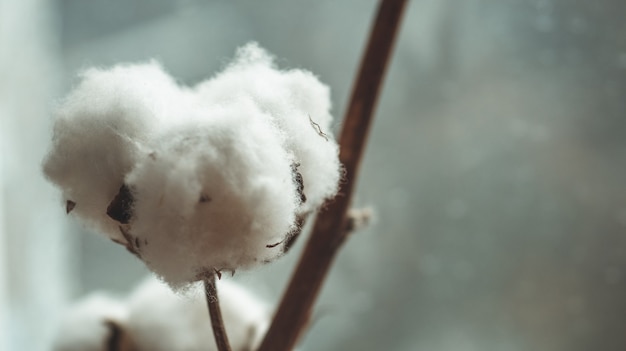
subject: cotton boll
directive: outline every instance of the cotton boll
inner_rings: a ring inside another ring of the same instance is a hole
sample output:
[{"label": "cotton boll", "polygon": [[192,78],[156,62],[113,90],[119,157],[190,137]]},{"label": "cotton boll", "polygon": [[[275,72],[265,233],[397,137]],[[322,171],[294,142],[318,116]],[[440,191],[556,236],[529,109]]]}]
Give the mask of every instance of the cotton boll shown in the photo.
[{"label": "cotton boll", "polygon": [[112,325],[123,324],[127,316],[125,306],[119,301],[103,294],[93,294],[79,302],[69,310],[61,325],[52,349],[55,351],[108,351],[107,345],[110,339],[112,331]]},{"label": "cotton boll", "polygon": [[233,270],[249,267],[272,260],[281,254],[281,248],[267,246],[280,242],[294,229],[295,215],[299,200],[292,170],[292,157],[282,146],[283,136],[268,122],[268,118],[252,103],[241,98],[238,103],[225,106],[207,106],[201,111],[191,109],[181,115],[181,124],[170,129],[156,139],[152,153],[141,160],[127,178],[127,183],[134,193],[134,218],[130,225],[130,234],[138,245],[137,250],[140,256],[153,271],[175,288],[200,279],[207,272],[212,274],[216,270]]},{"label": "cotton boll", "polygon": [[183,103],[186,92],[178,88],[174,81],[155,62],[146,64],[132,65],[120,65],[108,70],[91,69],[83,73],[81,83],[65,100],[57,112],[55,118],[52,148],[44,161],[44,172],[48,178],[62,189],[64,198],[68,203],[67,210],[76,214],[114,239],[123,240],[118,229],[119,224],[106,215],[107,207],[122,185],[125,176],[133,167],[139,154],[154,132],[172,115],[171,111],[178,109],[178,104]]},{"label": "cotton boll", "polygon": [[236,103],[240,99],[250,98],[280,130],[284,136],[284,147],[294,155],[294,162],[299,163],[298,171],[302,174],[306,199],[299,209],[300,213],[308,212],[320,206],[324,200],[335,195],[340,175],[340,166],[338,158],[338,147],[330,131],[330,124],[332,120],[329,88],[310,72],[298,69],[280,70],[275,67],[273,57],[255,43],[251,43],[239,49],[233,62],[222,72],[215,77],[199,85],[196,89],[200,100],[207,104],[221,103],[226,104]]},{"label": "cotton boll", "polygon": [[[138,287],[128,300],[129,311],[128,330],[138,346],[138,350],[163,351],[208,351],[217,350],[215,343],[205,297],[201,284],[194,286],[183,296],[175,294],[164,284],[150,277]],[[258,346],[269,323],[270,313],[265,305],[237,284],[226,281],[218,281],[217,286],[224,324],[233,351],[253,350]]]},{"label": "cotton boll", "polygon": [[275,68],[272,56],[253,42],[239,50],[235,59],[222,73],[192,90],[180,87],[156,64],[118,66],[108,70],[88,70],[81,83],[60,108],[56,118],[52,149],[45,160],[44,169],[47,176],[62,189],[69,210],[96,226],[112,239],[124,245],[174,288],[179,288],[218,270],[236,270],[271,261],[283,252],[282,244],[296,228],[296,222],[336,193],[340,170],[337,145],[329,131],[331,122],[329,89],[309,72],[301,70],[282,71]]}]

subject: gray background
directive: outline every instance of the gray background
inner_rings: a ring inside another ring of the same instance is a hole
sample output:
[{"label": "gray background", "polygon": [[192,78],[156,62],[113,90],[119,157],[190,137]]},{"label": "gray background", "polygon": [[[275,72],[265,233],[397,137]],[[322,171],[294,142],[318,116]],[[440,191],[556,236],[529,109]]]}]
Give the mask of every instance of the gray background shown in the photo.
[{"label": "gray background", "polygon": [[[373,226],[352,236],[341,253],[327,281],[316,313],[317,319],[303,342],[303,350],[615,350],[626,349],[626,75],[626,3],[619,0],[574,1],[562,0],[413,0],[409,5],[376,114],[376,120],[360,175],[356,205],[374,207],[377,217]],[[309,68],[331,87],[337,131],[376,5],[376,1],[283,1],[57,0],[51,8],[60,72],[56,97],[63,96],[75,82],[75,73],[83,67],[157,58],[180,81],[191,85],[219,71],[240,45],[254,39],[279,58],[279,66]],[[143,265],[119,247],[69,221],[74,248],[68,252],[72,292],[75,297],[96,289],[126,292],[146,273]],[[270,301],[277,301],[296,261],[303,239],[295,250],[278,263],[235,277]]]}]

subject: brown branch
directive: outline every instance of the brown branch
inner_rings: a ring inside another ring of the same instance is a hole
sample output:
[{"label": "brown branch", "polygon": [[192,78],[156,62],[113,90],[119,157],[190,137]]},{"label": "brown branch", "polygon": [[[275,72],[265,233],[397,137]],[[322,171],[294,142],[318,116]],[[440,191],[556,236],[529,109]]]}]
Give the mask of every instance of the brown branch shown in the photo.
[{"label": "brown branch", "polygon": [[311,235],[267,334],[260,347],[259,351],[284,351],[293,349],[297,342],[300,333],[307,324],[314,303],[336,253],[347,236],[346,228],[346,215],[356,183],[357,173],[362,156],[379,90],[404,8],[407,0],[382,0],[374,24],[353,90],[340,137],[340,159],[346,171],[346,180],[340,187],[339,196],[327,205],[326,210],[318,215]]},{"label": "brown branch", "polygon": [[210,316],[213,331],[218,351],[231,351],[227,336],[223,322],[217,292],[215,276],[217,274],[210,274],[204,281],[205,293]]}]

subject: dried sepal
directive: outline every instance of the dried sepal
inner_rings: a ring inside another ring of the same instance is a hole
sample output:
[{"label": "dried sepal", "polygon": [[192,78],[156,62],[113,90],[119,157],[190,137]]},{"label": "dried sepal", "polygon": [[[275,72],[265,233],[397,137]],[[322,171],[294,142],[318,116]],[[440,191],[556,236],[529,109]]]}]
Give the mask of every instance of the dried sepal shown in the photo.
[{"label": "dried sepal", "polygon": [[107,215],[111,218],[123,224],[128,224],[131,219],[133,214],[132,212],[134,199],[132,193],[130,189],[126,184],[122,184],[119,191],[115,197],[110,203],[107,209]]},{"label": "dried sepal", "polygon": [[[138,237],[134,237],[130,232],[128,225],[120,225],[119,228],[120,232],[126,241],[124,244],[118,241],[114,241],[121,244],[126,247],[128,251],[140,259],[142,259],[140,251],[140,241]],[[147,240],[145,238],[143,243],[147,244]]]},{"label": "dried sepal", "polygon": [[76,204],[74,201],[68,200],[66,202],[66,214],[68,214],[75,208]]},{"label": "dried sepal", "polygon": [[295,182],[296,186],[296,190],[299,197],[301,203],[305,203],[306,201],[306,196],[304,192],[304,183],[302,175],[299,171],[298,168],[300,165],[300,163],[292,163],[291,167],[292,169],[293,181]]},{"label": "dried sepal", "polygon": [[287,253],[293,246],[300,235],[304,226],[305,222],[309,215],[309,213],[305,213],[303,214],[299,214],[296,218],[296,222],[294,230],[290,233],[284,241],[283,248],[283,253]]}]

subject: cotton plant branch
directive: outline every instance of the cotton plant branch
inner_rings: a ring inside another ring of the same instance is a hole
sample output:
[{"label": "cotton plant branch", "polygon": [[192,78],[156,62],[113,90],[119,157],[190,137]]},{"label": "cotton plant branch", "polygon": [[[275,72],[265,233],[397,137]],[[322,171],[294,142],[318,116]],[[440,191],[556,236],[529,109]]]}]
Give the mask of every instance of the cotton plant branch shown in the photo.
[{"label": "cotton plant branch", "polygon": [[210,316],[214,336],[218,351],[231,351],[231,349],[224,325],[218,297],[215,277],[218,273],[216,272],[215,274],[211,274],[209,277],[204,279],[205,294]]},{"label": "cotton plant branch", "polygon": [[[325,134],[332,122],[329,88],[310,72],[298,69],[280,70],[273,57],[256,43],[249,43],[238,49],[233,61],[219,74],[189,89],[178,85],[157,62],[117,65],[109,69],[91,69],[83,72],[81,82],[68,96],[56,113],[52,146],[44,161],[44,174],[62,190],[67,212],[80,218],[135,255],[175,291],[199,280],[205,280],[210,311],[216,306],[214,276],[220,272],[251,268],[277,259],[293,244],[307,214],[317,211],[325,200],[342,193],[317,220],[310,241],[264,345],[265,350],[283,350],[295,344],[335,253],[347,235],[367,217],[349,219],[346,215],[376,98],[405,0],[385,1],[381,5],[354,91],[341,136],[341,152],[332,135]],[[342,162],[347,173],[346,182],[338,189]],[[272,340],[283,337],[286,329],[287,337],[275,347]],[[213,327],[220,330],[218,318]]]},{"label": "cotton plant branch", "polygon": [[311,235],[267,333],[260,347],[259,351],[280,351],[293,349],[297,342],[300,334],[306,328],[312,308],[333,260],[349,233],[346,229],[347,225],[347,214],[356,182],[359,165],[361,161],[377,98],[406,2],[406,0],[382,0],[380,4],[352,93],[340,136],[340,160],[346,172],[345,180],[340,187],[338,196],[328,204],[325,210],[319,214],[314,225]]}]

